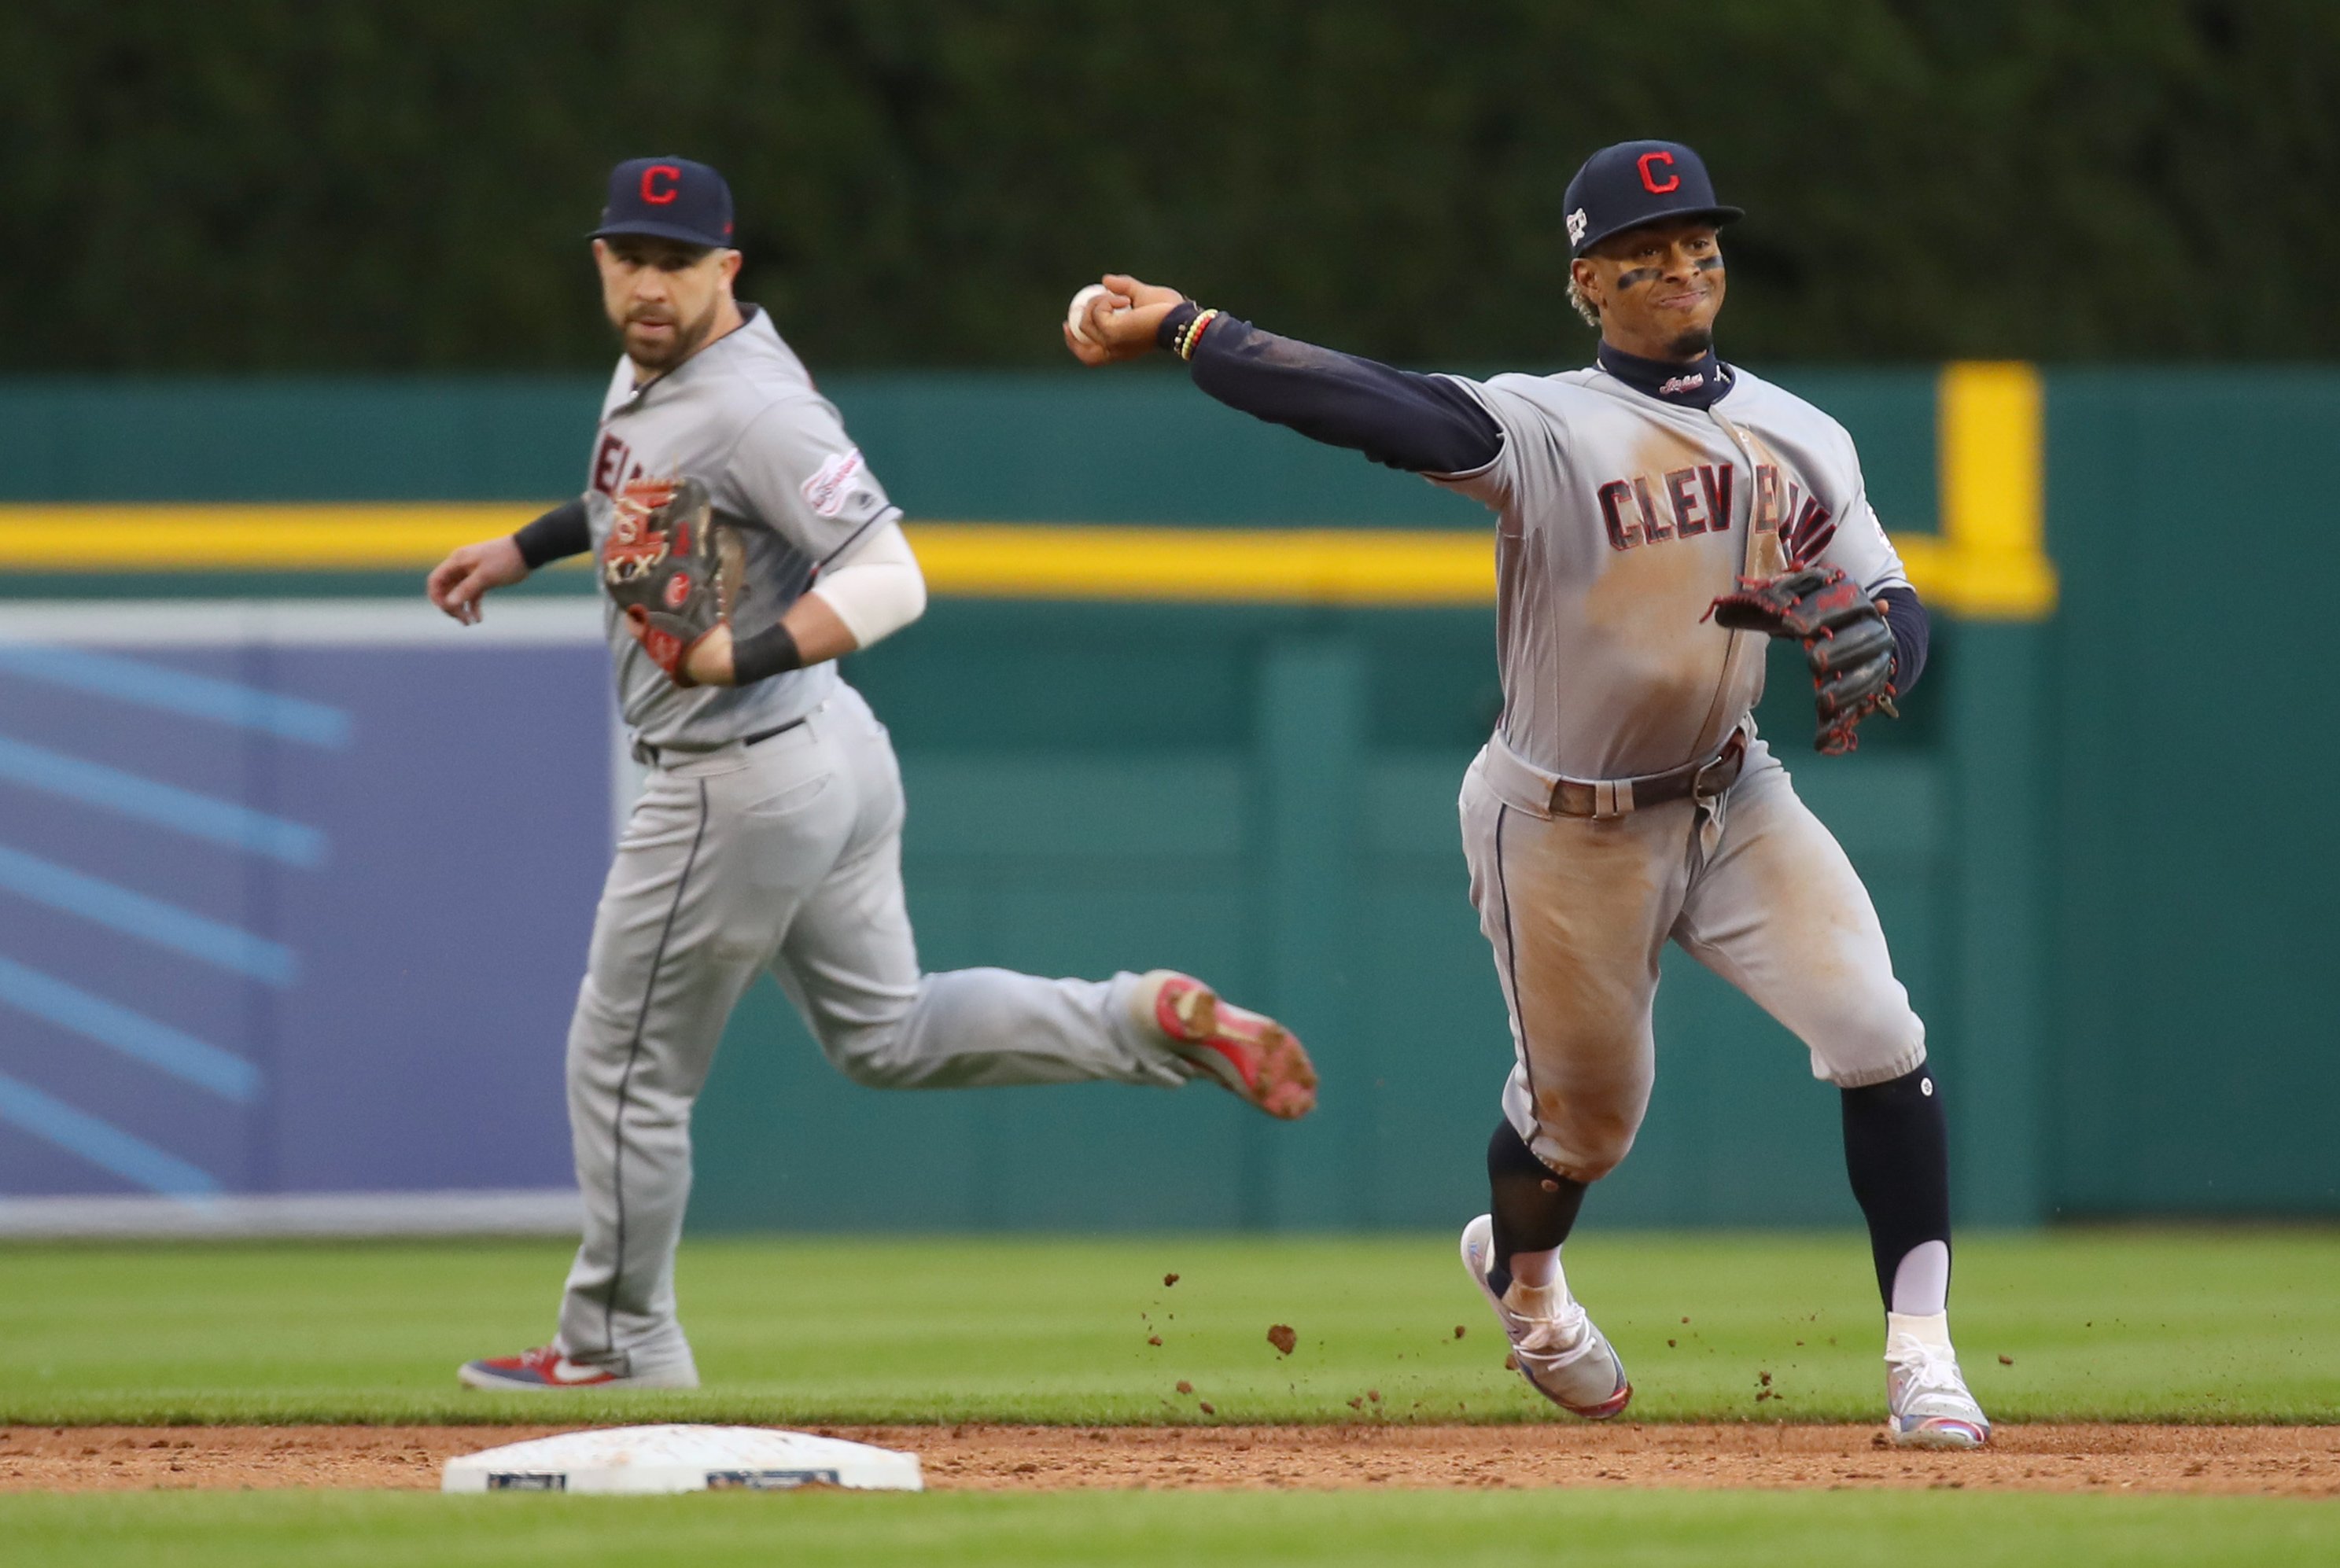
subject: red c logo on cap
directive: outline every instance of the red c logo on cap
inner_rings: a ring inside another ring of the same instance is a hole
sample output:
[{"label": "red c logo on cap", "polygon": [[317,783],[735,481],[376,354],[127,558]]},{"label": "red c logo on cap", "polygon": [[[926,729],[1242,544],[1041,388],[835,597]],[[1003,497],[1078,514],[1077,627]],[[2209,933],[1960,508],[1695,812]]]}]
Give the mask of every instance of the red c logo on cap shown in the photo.
[{"label": "red c logo on cap", "polygon": [[1680,176],[1670,172],[1664,183],[1658,183],[1652,173],[1652,163],[1663,163],[1671,170],[1674,161],[1671,153],[1663,151],[1654,151],[1641,155],[1637,159],[1637,166],[1645,190],[1653,194],[1668,193],[1678,189],[1681,183]]},{"label": "red c logo on cap", "polygon": [[[671,203],[678,196],[680,171],[673,165],[656,164],[644,169],[640,182],[640,197],[647,203],[660,205]],[[1648,176],[1645,165],[1643,175],[1646,183]]]}]

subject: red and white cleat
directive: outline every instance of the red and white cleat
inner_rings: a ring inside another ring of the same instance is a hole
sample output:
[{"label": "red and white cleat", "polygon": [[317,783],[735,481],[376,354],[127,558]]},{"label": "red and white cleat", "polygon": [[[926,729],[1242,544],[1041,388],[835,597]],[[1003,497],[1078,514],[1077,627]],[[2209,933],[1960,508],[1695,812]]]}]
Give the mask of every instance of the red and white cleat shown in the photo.
[{"label": "red and white cleat", "polygon": [[624,1387],[695,1387],[696,1378],[622,1376],[603,1366],[570,1361],[557,1346],[540,1346],[514,1356],[470,1361],[459,1367],[459,1381],[465,1386],[481,1389],[531,1392],[561,1389],[604,1389]]},{"label": "red and white cleat", "polygon": [[1201,981],[1175,971],[1154,971],[1142,977],[1135,1001],[1141,1016],[1152,1022],[1182,1058],[1256,1108],[1279,1119],[1298,1119],[1314,1108],[1319,1077],[1297,1038],[1273,1019],[1228,1004]]}]

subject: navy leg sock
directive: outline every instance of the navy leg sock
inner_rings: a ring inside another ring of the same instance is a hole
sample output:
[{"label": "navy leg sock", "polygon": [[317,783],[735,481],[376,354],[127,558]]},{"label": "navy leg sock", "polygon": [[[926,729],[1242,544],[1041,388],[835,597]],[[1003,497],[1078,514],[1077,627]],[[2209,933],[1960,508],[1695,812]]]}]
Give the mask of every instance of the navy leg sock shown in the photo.
[{"label": "navy leg sock", "polygon": [[1487,1149],[1494,1253],[1491,1281],[1499,1295],[1508,1288],[1511,1277],[1509,1261],[1513,1253],[1546,1251],[1562,1246],[1573,1228],[1588,1185],[1559,1175],[1536,1157],[1506,1119],[1499,1123]]},{"label": "navy leg sock", "polygon": [[1924,1242],[1938,1240],[1948,1246],[1950,1231],[1947,1125],[1938,1087],[1927,1066],[1923,1065],[1897,1080],[1841,1090],[1843,1136],[1851,1188],[1868,1221],[1879,1292],[1889,1311],[1892,1309],[1895,1275],[1905,1257]]}]

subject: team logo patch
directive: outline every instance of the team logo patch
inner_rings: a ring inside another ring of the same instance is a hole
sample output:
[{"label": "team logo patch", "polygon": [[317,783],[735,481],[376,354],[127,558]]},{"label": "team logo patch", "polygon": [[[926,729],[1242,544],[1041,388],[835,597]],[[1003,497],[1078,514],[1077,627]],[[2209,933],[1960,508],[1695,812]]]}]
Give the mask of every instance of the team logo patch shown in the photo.
[{"label": "team logo patch", "polygon": [[691,590],[692,579],[688,572],[678,572],[670,578],[662,591],[662,597],[669,608],[679,608],[688,598]]},{"label": "team logo patch", "polygon": [[816,473],[802,485],[801,493],[814,514],[825,518],[836,518],[843,511],[848,501],[857,493],[854,481],[863,474],[863,457],[857,448],[829,457]]},{"label": "team logo patch", "polygon": [[1671,378],[1659,387],[1660,395],[1687,392],[1698,390],[1706,383],[1703,372],[1695,372],[1688,375]]},{"label": "team logo patch", "polygon": [[1572,244],[1580,243],[1590,228],[1586,211],[1581,208],[1567,215],[1566,222],[1567,232]]}]

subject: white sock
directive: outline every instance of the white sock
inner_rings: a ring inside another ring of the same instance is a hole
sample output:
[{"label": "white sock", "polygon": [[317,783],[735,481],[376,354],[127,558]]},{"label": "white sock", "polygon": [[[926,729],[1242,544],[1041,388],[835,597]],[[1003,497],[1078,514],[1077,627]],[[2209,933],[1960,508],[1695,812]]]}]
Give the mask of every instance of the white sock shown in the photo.
[{"label": "white sock", "polygon": [[1945,1240],[1929,1240],[1909,1250],[1897,1266],[1892,1285],[1891,1313],[1914,1317],[1934,1317],[1946,1313],[1949,1272],[1949,1249]]},{"label": "white sock", "polygon": [[1513,1253],[1507,1261],[1513,1281],[1533,1289],[1549,1288],[1560,1277],[1560,1249],[1554,1248],[1541,1251]]},{"label": "white sock", "polygon": [[1946,1312],[1928,1315],[1915,1315],[1889,1311],[1888,1317],[1888,1347],[1889,1356],[1892,1346],[1905,1336],[1954,1356]]}]

